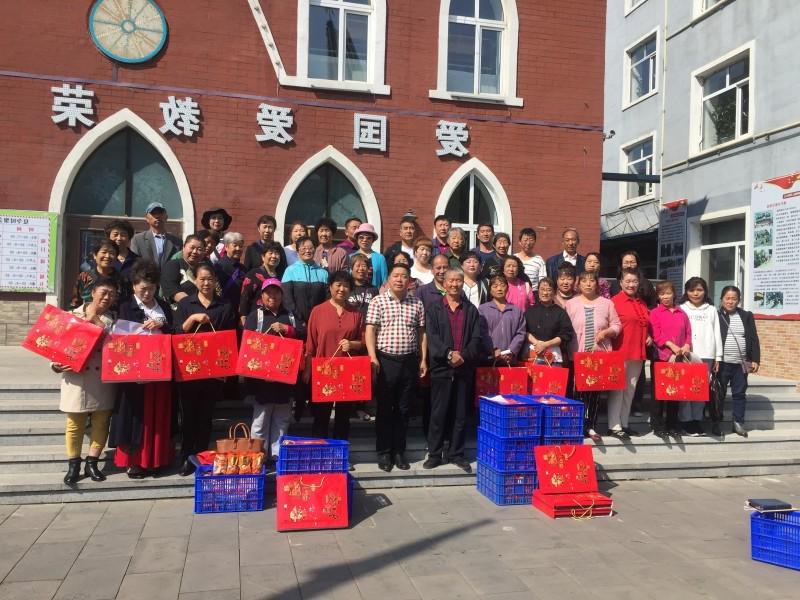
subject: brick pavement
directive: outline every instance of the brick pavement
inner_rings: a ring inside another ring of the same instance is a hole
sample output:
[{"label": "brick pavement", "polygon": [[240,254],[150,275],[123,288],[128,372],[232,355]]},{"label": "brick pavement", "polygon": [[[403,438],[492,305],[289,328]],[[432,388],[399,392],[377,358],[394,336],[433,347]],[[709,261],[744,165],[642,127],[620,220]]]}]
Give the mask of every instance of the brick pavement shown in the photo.
[{"label": "brick pavement", "polygon": [[800,578],[796,572],[749,560],[749,516],[741,508],[746,497],[779,497],[800,506],[800,475],[623,482],[608,489],[615,499],[616,514],[612,518],[551,521],[530,507],[496,507],[470,487],[420,488],[357,492],[352,528],[338,531],[275,533],[273,508],[261,513],[193,515],[191,499],[54,505],[0,506],[0,600],[24,599],[242,599],[253,600],[378,598],[382,600],[481,598],[497,600],[671,598],[795,599]]}]

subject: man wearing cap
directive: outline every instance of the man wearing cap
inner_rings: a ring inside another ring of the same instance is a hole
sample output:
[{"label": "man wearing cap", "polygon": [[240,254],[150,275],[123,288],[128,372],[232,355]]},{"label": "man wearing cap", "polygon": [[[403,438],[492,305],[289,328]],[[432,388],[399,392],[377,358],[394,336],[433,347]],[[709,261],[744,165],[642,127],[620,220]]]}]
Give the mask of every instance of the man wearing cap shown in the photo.
[{"label": "man wearing cap", "polygon": [[370,260],[373,272],[372,281],[373,286],[380,288],[386,280],[388,275],[387,263],[385,257],[378,252],[374,252],[372,248],[373,244],[377,241],[378,235],[373,225],[368,223],[364,223],[355,231],[355,237],[358,248],[353,254],[361,254],[365,256]]},{"label": "man wearing cap", "polygon": [[166,209],[162,203],[152,201],[146,208],[145,218],[150,229],[134,235],[129,248],[142,258],[153,262],[161,268],[182,246],[181,241],[175,236],[166,231],[168,216]]},{"label": "man wearing cap", "polygon": [[413,263],[409,266],[413,266],[414,249],[413,244],[417,234],[417,229],[416,216],[411,212],[404,214],[401,219],[399,232],[400,236],[400,240],[391,245],[384,254],[387,264],[392,264],[394,257],[402,251],[406,252]]}]

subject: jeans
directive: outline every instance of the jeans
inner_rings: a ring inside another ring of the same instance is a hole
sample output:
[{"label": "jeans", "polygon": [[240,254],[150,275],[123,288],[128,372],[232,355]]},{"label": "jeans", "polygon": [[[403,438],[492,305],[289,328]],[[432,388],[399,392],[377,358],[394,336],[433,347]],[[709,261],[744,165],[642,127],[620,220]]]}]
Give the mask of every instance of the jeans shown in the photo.
[{"label": "jeans", "polygon": [[[693,401],[681,401],[679,409],[679,420],[684,423],[687,423],[693,421],[702,421],[706,403]],[[714,359],[702,359],[706,366],[710,377],[713,366]]]},{"label": "jeans", "polygon": [[733,421],[743,425],[745,417],[746,395],[748,384],[748,376],[743,370],[742,363],[735,363],[721,362],[719,365],[719,371],[718,376],[723,388],[727,391],[729,383],[731,388],[733,411]]},{"label": "jeans", "polygon": [[251,434],[253,438],[258,438],[264,440],[265,444],[265,450],[270,449],[272,457],[277,457],[279,449],[278,441],[279,437],[286,434],[289,425],[291,414],[291,408],[289,403],[266,403],[262,404],[254,404],[253,409],[253,417],[251,429]]}]

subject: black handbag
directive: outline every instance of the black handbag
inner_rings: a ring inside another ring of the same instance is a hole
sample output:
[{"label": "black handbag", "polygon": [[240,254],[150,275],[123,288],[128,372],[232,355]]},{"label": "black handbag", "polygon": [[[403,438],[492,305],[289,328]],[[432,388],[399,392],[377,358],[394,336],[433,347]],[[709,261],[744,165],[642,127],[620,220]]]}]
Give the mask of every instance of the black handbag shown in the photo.
[{"label": "black handbag", "polygon": [[712,422],[717,423],[721,422],[723,419],[724,401],[726,396],[726,390],[719,378],[717,373],[712,371],[709,378],[709,398],[708,407],[709,417]]}]

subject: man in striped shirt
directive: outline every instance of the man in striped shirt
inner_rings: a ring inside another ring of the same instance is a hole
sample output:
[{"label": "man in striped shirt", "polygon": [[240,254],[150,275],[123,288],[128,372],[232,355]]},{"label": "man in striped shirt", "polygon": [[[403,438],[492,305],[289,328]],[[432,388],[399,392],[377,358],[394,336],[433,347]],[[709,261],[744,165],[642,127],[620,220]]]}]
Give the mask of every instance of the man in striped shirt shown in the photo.
[{"label": "man in striped shirt", "polygon": [[369,355],[377,375],[376,447],[379,468],[389,473],[394,465],[403,471],[411,467],[405,457],[407,424],[409,406],[416,392],[418,381],[427,373],[427,349],[424,307],[419,299],[406,293],[411,270],[404,264],[394,264],[389,273],[387,291],[371,300],[367,312],[365,339]]}]

